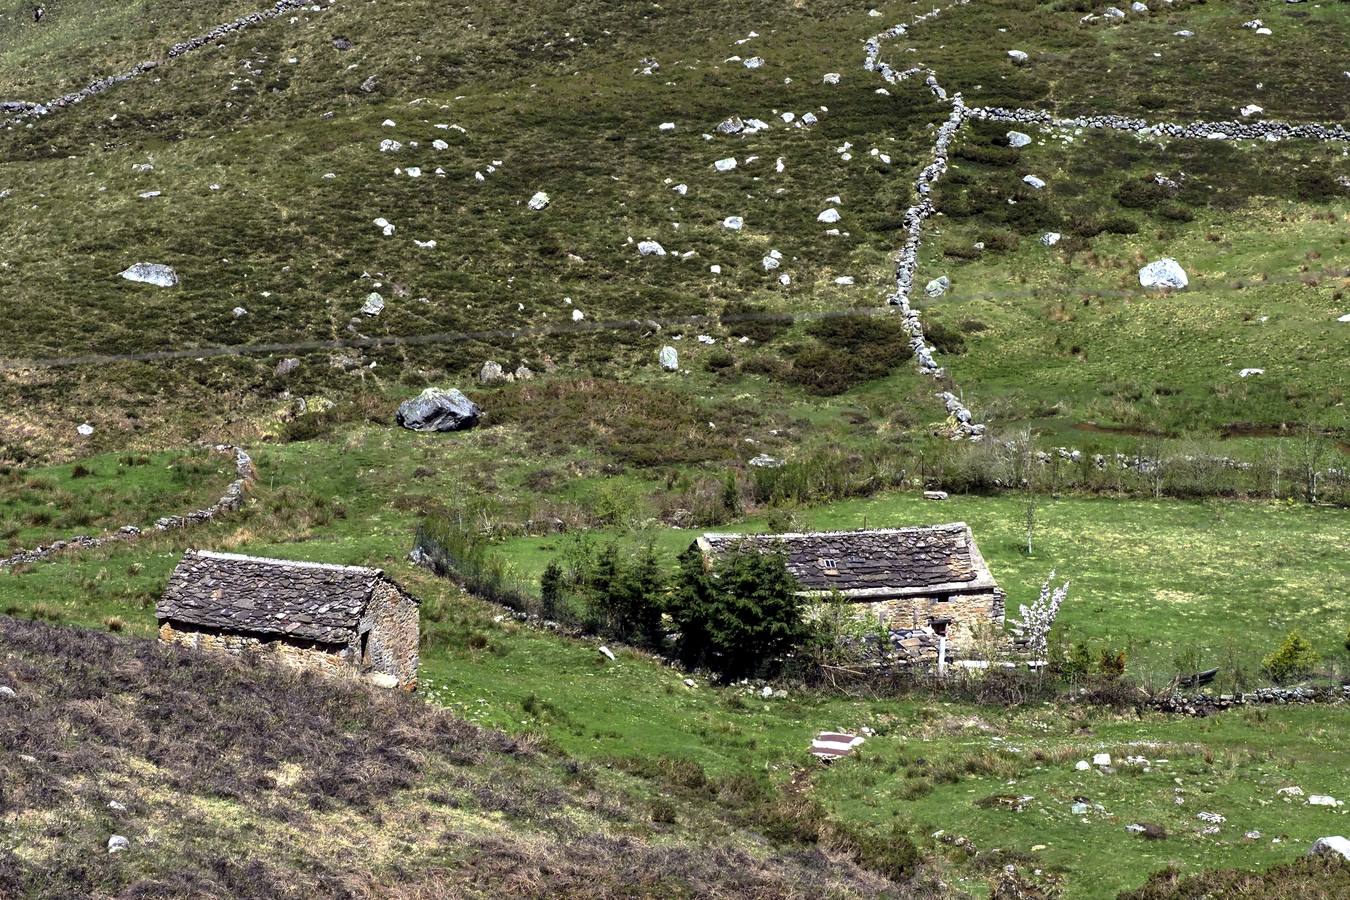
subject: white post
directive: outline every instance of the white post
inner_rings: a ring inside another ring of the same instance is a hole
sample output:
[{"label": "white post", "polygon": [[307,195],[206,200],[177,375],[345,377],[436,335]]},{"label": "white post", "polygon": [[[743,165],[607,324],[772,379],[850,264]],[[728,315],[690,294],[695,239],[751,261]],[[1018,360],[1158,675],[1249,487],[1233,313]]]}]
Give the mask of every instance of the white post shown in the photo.
[{"label": "white post", "polygon": [[944,677],[946,666],[945,657],[946,653],[947,639],[945,635],[939,636],[938,672],[939,677]]}]

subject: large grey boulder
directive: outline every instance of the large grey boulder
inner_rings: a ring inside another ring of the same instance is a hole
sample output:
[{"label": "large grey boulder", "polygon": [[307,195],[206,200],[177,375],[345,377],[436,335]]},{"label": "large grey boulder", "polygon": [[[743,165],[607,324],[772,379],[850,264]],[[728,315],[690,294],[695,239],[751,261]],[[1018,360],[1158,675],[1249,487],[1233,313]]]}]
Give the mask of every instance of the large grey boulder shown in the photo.
[{"label": "large grey boulder", "polygon": [[435,387],[427,389],[416,398],[405,401],[399,406],[396,415],[396,424],[410,430],[425,432],[444,432],[465,430],[477,425],[481,414],[480,408],[457,389],[443,390]]},{"label": "large grey boulder", "polygon": [[119,274],[125,279],[133,282],[149,284],[162,287],[170,287],[175,286],[179,283],[179,279],[174,269],[166,265],[147,263],[136,263]]},{"label": "large grey boulder", "polygon": [[1012,130],[1007,133],[1007,139],[1010,147],[1015,148],[1019,148],[1024,147],[1032,143],[1032,138],[1028,135],[1022,132]]},{"label": "large grey boulder", "polygon": [[1186,288],[1188,284],[1188,276],[1176,260],[1172,258],[1162,258],[1143,267],[1139,270],[1139,279],[1141,286],[1148,288],[1157,287],[1178,290]]}]

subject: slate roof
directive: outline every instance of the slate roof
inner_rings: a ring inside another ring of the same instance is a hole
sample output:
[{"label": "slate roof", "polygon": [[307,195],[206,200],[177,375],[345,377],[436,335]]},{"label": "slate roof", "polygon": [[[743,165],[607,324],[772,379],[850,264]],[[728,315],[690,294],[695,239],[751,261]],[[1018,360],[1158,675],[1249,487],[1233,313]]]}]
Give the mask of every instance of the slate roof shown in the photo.
[{"label": "slate roof", "polygon": [[157,606],[157,619],[249,634],[274,635],[338,645],[350,641],[376,586],[383,582],[395,585],[380,569],[281,560],[223,553],[189,550],[175,569]]},{"label": "slate roof", "polygon": [[706,555],[716,557],[740,545],[762,551],[784,552],[788,568],[806,593],[825,593],[835,590],[852,599],[879,599],[893,597],[987,592],[998,589],[965,522],[926,527],[785,534],[703,534],[696,543]]}]

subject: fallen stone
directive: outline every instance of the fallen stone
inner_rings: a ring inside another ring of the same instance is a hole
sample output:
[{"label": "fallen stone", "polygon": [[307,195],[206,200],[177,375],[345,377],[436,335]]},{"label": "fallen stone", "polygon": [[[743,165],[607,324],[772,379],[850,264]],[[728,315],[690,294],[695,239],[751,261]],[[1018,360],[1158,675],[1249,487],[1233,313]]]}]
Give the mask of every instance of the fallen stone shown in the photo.
[{"label": "fallen stone", "polygon": [[1326,855],[1338,855],[1344,859],[1350,860],[1350,840],[1342,836],[1326,836],[1318,839],[1313,845],[1308,854],[1313,856]]},{"label": "fallen stone", "polygon": [[944,294],[951,286],[951,281],[949,277],[945,275],[928,282],[925,288],[925,295],[932,298],[938,297]]},{"label": "fallen stone", "polygon": [[508,379],[501,365],[495,361],[489,360],[484,362],[478,377],[479,382],[486,385],[501,383],[506,382]]},{"label": "fallen stone", "polygon": [[748,461],[748,465],[758,468],[778,468],[784,466],[784,461],[764,453],[760,453]]},{"label": "fallen stone", "polygon": [[129,840],[125,837],[120,835],[113,835],[108,839],[107,846],[107,850],[109,854],[123,852],[129,850],[130,846]]},{"label": "fallen stone", "polygon": [[615,654],[606,646],[603,645],[598,648],[600,654],[604,656],[611,661],[615,661],[616,659]]},{"label": "fallen stone", "polygon": [[1188,286],[1188,278],[1186,273],[1175,259],[1169,258],[1164,258],[1150,263],[1139,270],[1139,278],[1141,286],[1148,288],[1154,287],[1181,290]]},{"label": "fallen stone", "polygon": [[547,193],[541,191],[534,194],[528,202],[529,209],[536,211],[540,211],[546,208],[550,203],[550,199]]},{"label": "fallen stone", "polygon": [[660,243],[649,240],[639,242],[638,247],[639,254],[644,257],[651,256],[665,256],[666,252]]},{"label": "fallen stone", "polygon": [[360,310],[361,313],[370,317],[376,317],[380,315],[385,306],[385,302],[382,296],[377,292],[371,292],[367,297]]},{"label": "fallen stone", "polygon": [[478,424],[481,414],[480,408],[457,389],[444,390],[433,387],[425,390],[418,397],[401,403],[396,414],[396,424],[407,429],[422,432],[448,432],[468,429]]},{"label": "fallen stone", "polygon": [[678,351],[673,347],[666,345],[658,353],[658,361],[662,370],[671,372],[679,370],[679,362]]},{"label": "fallen stone", "polygon": [[948,499],[948,493],[944,491],[925,491],[923,494],[924,499],[932,501],[944,501]]},{"label": "fallen stone", "polygon": [[120,273],[121,277],[129,281],[164,287],[172,287],[178,285],[180,280],[174,269],[165,265],[149,263],[136,263]]},{"label": "fallen stone", "polygon": [[1017,131],[1008,131],[1007,136],[1009,146],[1013,148],[1020,148],[1028,145],[1032,142],[1032,138],[1027,134]]},{"label": "fallen stone", "polygon": [[1040,238],[1040,242],[1047,247],[1055,246],[1061,239],[1062,235],[1057,232],[1048,232]]}]

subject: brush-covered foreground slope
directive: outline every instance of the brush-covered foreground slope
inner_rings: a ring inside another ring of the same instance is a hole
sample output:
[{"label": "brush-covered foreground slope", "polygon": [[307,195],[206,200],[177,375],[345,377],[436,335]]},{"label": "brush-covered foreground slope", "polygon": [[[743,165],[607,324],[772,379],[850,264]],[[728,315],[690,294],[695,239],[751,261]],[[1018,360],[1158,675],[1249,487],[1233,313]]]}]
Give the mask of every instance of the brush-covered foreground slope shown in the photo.
[{"label": "brush-covered foreground slope", "polygon": [[[914,3],[883,4],[876,18],[850,3],[739,3],[730,11],[689,0],[671,5],[485,4],[449,10],[422,2],[309,6],[163,65],[152,74],[0,136],[0,187],[6,188],[1,284],[11,322],[0,348],[7,361],[186,349],[186,358],[6,371],[5,446],[48,451],[66,446],[72,406],[125,441],[254,420],[277,392],[338,397],[372,382],[402,394],[431,382],[466,381],[488,357],[542,371],[657,376],[655,350],[678,334],[686,368],[716,357],[728,397],[770,381],[837,392],[855,383],[822,384],[802,353],[803,327],[750,328],[744,316],[881,309],[913,179],[948,108],[914,80],[888,89],[862,67],[862,39],[926,8]],[[1142,142],[1131,136],[1041,134],[1023,151],[1007,148],[1002,129],[973,125],[962,131],[925,245],[918,283],[948,273],[954,290],[927,305],[952,382],[993,421],[1208,434],[1268,430],[1299,421],[1342,430],[1347,196],[1344,148],[1301,141],[1226,146],[1207,141]],[[955,7],[884,47],[882,56],[929,64],[971,103],[1017,104],[1069,114],[1112,109],[1163,119],[1228,116],[1252,101],[1292,120],[1326,119],[1345,109],[1350,80],[1325,71],[1350,32],[1345,5],[1187,4],[1115,27],[1082,23],[1075,4],[1003,1]],[[65,5],[41,23],[4,19],[20,38],[0,49],[4,90],[25,96],[66,72],[61,54],[22,55],[35,42],[75,52],[96,33],[133,33],[123,16]],[[1138,288],[1136,266],[1164,254],[1178,257],[1194,278],[1190,290],[1164,298]],[[183,282],[170,290],[128,283],[116,274],[137,260],[174,265]],[[180,17],[174,3],[145,3],[139,15],[184,37],[201,31],[202,10]],[[431,336],[433,342],[315,351],[314,342]],[[106,45],[102,62],[114,71],[148,53],[134,41]],[[759,118],[770,127],[753,135],[723,136],[714,126],[729,115]],[[193,348],[276,344],[275,352],[195,359]],[[1267,44],[1240,23],[1257,11],[1279,24]],[[1158,171],[1182,186],[1164,198],[1145,181]],[[302,367],[284,378],[271,374],[279,358],[295,355]],[[1030,66],[1011,66],[1002,44],[1031,53]],[[832,206],[842,213],[836,236],[816,216]],[[386,303],[378,318],[359,312],[372,291]],[[1081,75],[1087,62],[1117,61],[1096,80]],[[666,257],[640,257],[642,239],[661,241]],[[1036,171],[1050,186],[1035,193],[1019,180]],[[1050,229],[1066,235],[1056,249],[1037,242]],[[536,212],[526,202],[540,190],[552,203]],[[731,156],[739,167],[719,173],[712,162]],[[717,346],[690,345],[696,333],[712,334]],[[761,261],[774,250],[784,258],[772,272]]]},{"label": "brush-covered foreground slope", "polygon": [[[474,726],[416,698],[350,683],[169,651],[147,642],[0,618],[0,724],[0,895],[9,898],[91,897],[243,897],[698,896],[759,897],[877,896],[902,889],[823,849],[782,849],[734,825],[716,802],[661,798],[659,786],[536,749],[538,744]],[[114,834],[130,842],[125,852],[107,851]]]}]

